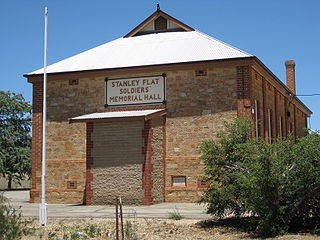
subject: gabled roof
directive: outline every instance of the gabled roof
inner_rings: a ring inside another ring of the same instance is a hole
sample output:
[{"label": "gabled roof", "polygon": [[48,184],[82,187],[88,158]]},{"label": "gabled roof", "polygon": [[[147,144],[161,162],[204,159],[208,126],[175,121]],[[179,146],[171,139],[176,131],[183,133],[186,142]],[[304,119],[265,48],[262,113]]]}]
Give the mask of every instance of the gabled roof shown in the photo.
[{"label": "gabled roof", "polygon": [[[178,20],[164,12],[158,8],[157,10],[142,22],[136,27],[123,37],[131,37],[139,35],[158,32],[162,32],[167,31],[165,32],[172,31],[194,31],[194,29],[193,28]],[[158,19],[162,17],[166,20],[168,25],[169,25],[167,29],[161,29],[158,30],[154,28],[155,22]]]},{"label": "gabled roof", "polygon": [[[131,67],[156,65],[193,62],[226,59],[252,57],[252,55],[238,49],[209,36],[198,31],[187,31],[183,32],[169,32],[148,34],[134,37],[120,38],[66,59],[51,65],[47,67],[47,73],[56,73],[80,71]],[[43,74],[43,69],[37,70],[26,75]]]}]

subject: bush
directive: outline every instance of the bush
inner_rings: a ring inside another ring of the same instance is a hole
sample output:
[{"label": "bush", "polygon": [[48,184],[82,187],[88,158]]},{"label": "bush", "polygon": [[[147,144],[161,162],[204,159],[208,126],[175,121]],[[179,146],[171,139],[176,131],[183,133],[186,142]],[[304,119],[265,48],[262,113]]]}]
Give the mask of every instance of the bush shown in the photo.
[{"label": "bush", "polygon": [[231,214],[238,216],[248,214],[258,217],[258,226],[256,230],[263,235],[272,236],[287,232],[291,228],[304,224],[313,217],[319,216],[320,210],[320,136],[316,134],[311,134],[296,140],[291,137],[284,139],[276,139],[273,144],[267,144],[261,140],[250,139],[251,133],[251,127],[247,120],[236,119],[232,124],[226,124],[226,131],[219,133],[217,141],[204,141],[200,147],[205,165],[206,180],[210,186],[203,196],[202,202],[208,203],[207,212],[218,217],[222,217]]},{"label": "bush", "polygon": [[173,212],[169,212],[169,219],[174,220],[179,220],[183,219],[183,217],[180,213],[176,207],[175,210]]},{"label": "bush", "polygon": [[30,229],[27,225],[31,222],[27,221],[23,221],[21,218],[21,213],[16,210],[10,206],[7,200],[0,191],[0,239],[12,240],[16,240],[21,239],[24,235],[28,235],[32,233],[32,229]]}]

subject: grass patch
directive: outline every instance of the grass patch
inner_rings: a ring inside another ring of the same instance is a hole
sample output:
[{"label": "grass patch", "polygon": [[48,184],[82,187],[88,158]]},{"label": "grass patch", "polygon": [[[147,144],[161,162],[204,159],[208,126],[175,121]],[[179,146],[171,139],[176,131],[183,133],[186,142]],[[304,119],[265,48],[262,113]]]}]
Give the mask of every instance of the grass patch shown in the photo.
[{"label": "grass patch", "polygon": [[176,207],[173,212],[169,212],[169,219],[174,220],[180,220],[184,218],[180,213]]}]

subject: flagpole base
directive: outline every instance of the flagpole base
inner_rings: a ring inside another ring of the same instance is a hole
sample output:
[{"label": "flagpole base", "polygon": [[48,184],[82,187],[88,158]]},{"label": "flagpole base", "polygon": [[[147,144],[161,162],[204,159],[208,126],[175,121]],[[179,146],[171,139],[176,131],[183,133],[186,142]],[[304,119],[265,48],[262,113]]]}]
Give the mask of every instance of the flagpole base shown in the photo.
[{"label": "flagpole base", "polygon": [[39,207],[39,222],[40,226],[47,226],[47,203],[41,203]]}]

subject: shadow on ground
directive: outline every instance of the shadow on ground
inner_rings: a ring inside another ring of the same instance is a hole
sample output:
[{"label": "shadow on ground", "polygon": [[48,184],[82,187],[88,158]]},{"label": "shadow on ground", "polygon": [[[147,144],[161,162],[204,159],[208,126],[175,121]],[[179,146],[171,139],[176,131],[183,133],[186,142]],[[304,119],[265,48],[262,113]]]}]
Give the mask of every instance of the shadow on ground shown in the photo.
[{"label": "shadow on ground", "polygon": [[[228,218],[213,220],[204,220],[197,223],[196,225],[201,228],[208,229],[218,227],[224,227],[226,232],[231,231],[229,230],[236,231],[247,233],[253,238],[262,239],[267,238],[264,236],[258,235],[255,231],[258,225],[258,217],[230,217]],[[288,233],[291,234],[298,234],[298,233],[302,234],[306,233],[318,236],[320,236],[320,217],[315,218],[311,218],[305,221],[305,225],[294,225],[289,229]]]}]

